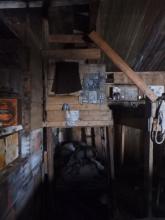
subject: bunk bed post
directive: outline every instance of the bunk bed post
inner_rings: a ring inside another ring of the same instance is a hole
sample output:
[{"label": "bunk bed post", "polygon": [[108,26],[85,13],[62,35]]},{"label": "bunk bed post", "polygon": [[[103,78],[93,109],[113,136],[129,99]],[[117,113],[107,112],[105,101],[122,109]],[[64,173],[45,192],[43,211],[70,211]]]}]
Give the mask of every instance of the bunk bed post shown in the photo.
[{"label": "bunk bed post", "polygon": [[45,129],[48,131],[46,132],[47,136],[46,139],[47,137],[47,151],[48,167],[48,175],[49,181],[52,181],[54,173],[54,161],[53,154],[54,156],[53,149],[53,137],[52,128],[49,127]]},{"label": "bunk bed post", "polygon": [[153,165],[154,159],[154,144],[151,138],[152,125],[155,114],[156,108],[156,103],[151,103],[148,99],[146,102],[146,130],[145,128],[146,136],[145,134],[146,141],[145,139],[146,147],[147,147],[146,150],[146,174],[147,174],[146,178],[146,182],[147,196],[146,194],[147,202],[147,217],[150,218],[152,217],[153,193],[152,195],[153,177],[153,169],[154,163]]},{"label": "bunk bed post", "polygon": [[114,158],[114,128],[112,124],[111,126],[107,127],[107,137],[108,145],[109,145],[108,147],[109,151],[110,167],[110,175],[112,182],[115,178],[115,173]]}]

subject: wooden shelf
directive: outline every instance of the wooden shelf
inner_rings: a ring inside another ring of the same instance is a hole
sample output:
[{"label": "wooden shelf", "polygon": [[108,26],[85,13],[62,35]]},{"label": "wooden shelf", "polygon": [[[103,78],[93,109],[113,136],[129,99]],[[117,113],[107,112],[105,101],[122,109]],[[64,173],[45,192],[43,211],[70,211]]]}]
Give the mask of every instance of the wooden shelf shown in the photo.
[{"label": "wooden shelf", "polygon": [[59,35],[55,34],[57,35],[49,35],[48,41],[49,39],[49,43],[65,43],[63,44],[68,43],[85,43],[84,38],[83,40],[83,35],[71,35],[57,34]]},{"label": "wooden shelf", "polygon": [[51,57],[55,59],[68,59],[82,60],[86,59],[93,60],[91,59],[97,60],[101,58],[101,53],[100,49],[94,48],[90,48],[86,49],[64,49],[48,50],[43,50],[42,53],[43,57]]},{"label": "wooden shelf", "polygon": [[21,125],[16,125],[16,126],[2,127],[0,129],[0,137],[8,135],[19,131],[23,129],[23,126]]}]

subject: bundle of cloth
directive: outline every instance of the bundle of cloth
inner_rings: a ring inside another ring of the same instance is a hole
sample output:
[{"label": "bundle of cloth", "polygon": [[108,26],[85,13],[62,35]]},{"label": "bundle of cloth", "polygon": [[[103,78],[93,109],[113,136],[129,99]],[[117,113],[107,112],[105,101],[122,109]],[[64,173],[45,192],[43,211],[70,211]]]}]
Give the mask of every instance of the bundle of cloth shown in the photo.
[{"label": "bundle of cloth", "polygon": [[55,155],[56,155],[55,162],[55,168],[58,180],[69,183],[88,182],[101,180],[105,175],[105,169],[101,162],[97,160],[97,153],[94,147],[88,145],[84,143],[72,142],[68,142],[70,143],[65,143],[57,147]]}]

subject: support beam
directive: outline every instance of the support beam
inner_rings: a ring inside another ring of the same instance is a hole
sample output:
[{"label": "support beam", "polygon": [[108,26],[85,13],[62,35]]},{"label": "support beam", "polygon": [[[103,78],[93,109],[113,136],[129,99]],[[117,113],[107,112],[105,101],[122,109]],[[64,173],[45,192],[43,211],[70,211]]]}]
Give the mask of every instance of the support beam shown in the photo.
[{"label": "support beam", "polygon": [[43,19],[42,22],[42,31],[43,37],[42,35],[43,45],[44,50],[45,49],[49,49],[49,41],[48,43],[49,35],[49,26],[48,19]]},{"label": "support beam", "polygon": [[43,53],[42,53],[44,57],[51,57],[55,59],[65,59],[82,60],[87,59],[96,60],[100,59],[101,55],[100,50],[98,49],[93,48],[91,49],[65,49],[49,50],[44,50]]},{"label": "support beam", "polygon": [[[20,1],[18,0],[14,1],[8,0],[10,1],[6,0],[8,1],[3,0],[5,1],[0,1],[0,9],[13,9],[20,8],[18,9],[26,8],[27,6],[27,2],[25,1]],[[89,0],[55,0],[57,1],[52,1],[51,6],[53,7],[68,6],[75,5],[79,5],[88,4],[89,2]],[[29,1],[29,8],[41,8],[43,4],[43,1]]]},{"label": "support beam", "polygon": [[49,38],[49,43],[85,43],[84,38],[83,40],[83,35],[71,35],[57,34],[55,35],[50,35]]},{"label": "support beam", "polygon": [[130,80],[135,83],[135,84],[149,99],[153,102],[155,102],[157,100],[157,96],[152,92],[141,78],[135,73],[121,57],[110,47],[106,41],[104,41],[100,35],[94,31],[89,34],[90,39],[94,41],[99,48],[104,52],[119,69],[125,73]]},{"label": "support beam", "polygon": [[15,37],[22,41],[25,41],[24,37],[25,35],[25,26],[22,26],[16,17],[8,17],[5,13],[1,13],[0,16],[0,18],[4,24],[4,25],[8,26],[7,27],[10,31],[11,32],[15,35]]}]

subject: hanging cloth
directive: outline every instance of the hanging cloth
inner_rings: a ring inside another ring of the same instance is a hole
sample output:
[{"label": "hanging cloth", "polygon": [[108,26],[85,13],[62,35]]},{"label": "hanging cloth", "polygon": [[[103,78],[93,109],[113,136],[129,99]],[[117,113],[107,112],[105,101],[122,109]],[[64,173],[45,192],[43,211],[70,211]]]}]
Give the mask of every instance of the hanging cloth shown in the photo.
[{"label": "hanging cloth", "polygon": [[56,68],[53,85],[52,88],[52,92],[55,92],[55,94],[67,94],[77,92],[81,90],[82,88],[79,73],[79,64],[76,62],[57,62],[56,64]]}]

